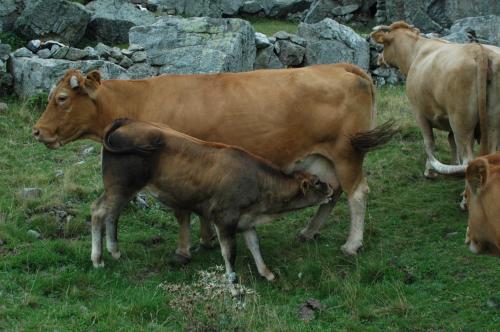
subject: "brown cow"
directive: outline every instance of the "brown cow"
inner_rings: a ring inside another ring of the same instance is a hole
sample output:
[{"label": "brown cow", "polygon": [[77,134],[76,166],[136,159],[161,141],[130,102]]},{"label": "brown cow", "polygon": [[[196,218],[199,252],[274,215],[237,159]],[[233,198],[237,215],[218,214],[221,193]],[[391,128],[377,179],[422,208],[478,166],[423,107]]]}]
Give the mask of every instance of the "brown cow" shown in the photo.
[{"label": "brown cow", "polygon": [[236,281],[234,266],[236,251],[235,232],[243,232],[246,243],[252,254],[260,274],[268,280],[274,280],[274,275],[264,264],[260,251],[255,226],[267,221],[282,213],[326,202],[333,193],[332,187],[307,173],[299,172],[287,175],[262,159],[251,155],[242,149],[218,143],[205,142],[180,133],[164,125],[120,119],[114,122],[104,135],[102,167],[105,193],[94,203],[92,215],[92,260],[95,267],[103,266],[102,253],[102,231],[105,220],[107,237],[107,248],[115,258],[120,257],[117,242],[117,222],[121,211],[135,194],[147,186],[162,203],[179,211],[189,211],[214,222],[225,262],[227,275],[232,282]]},{"label": "brown cow", "polygon": [[[33,129],[33,136],[53,149],[79,138],[89,138],[101,141],[105,127],[115,119],[122,117],[168,124],[171,128],[200,139],[239,146],[270,161],[281,169],[289,173],[295,170],[304,170],[316,175],[323,181],[347,193],[351,218],[351,227],[347,242],[341,247],[345,254],[355,254],[362,245],[366,199],[369,190],[363,174],[362,167],[365,152],[386,142],[393,133],[387,126],[374,129],[376,121],[374,87],[369,76],[357,66],[348,64],[335,64],[283,70],[264,70],[241,73],[184,75],[166,75],[143,80],[101,80],[99,73],[94,70],[85,77],[77,71],[69,70],[51,93],[48,106]],[[303,239],[314,238],[335,204],[331,202],[321,205],[316,215],[301,233]],[[190,215],[180,215],[181,233],[188,234]],[[189,242],[181,242],[177,252],[189,258]],[[202,227],[207,235],[210,227]],[[366,146],[363,138],[370,138]]]},{"label": "brown cow", "polygon": [[[444,40],[428,39],[420,36],[418,29],[401,21],[388,26],[377,26],[371,36],[376,42],[384,45],[383,53],[379,57],[379,61],[396,67],[407,77],[406,90],[415,117],[423,135],[427,159],[424,173],[426,177],[434,177],[433,169],[439,173],[449,174],[454,173],[463,173],[469,161],[473,159],[473,143],[475,137],[481,136],[481,154],[491,153],[497,150],[499,141],[500,117],[500,48],[478,44],[452,44]],[[448,140],[455,160],[459,165],[443,165],[434,156],[435,148],[433,128],[449,132]]]},{"label": "brown cow", "polygon": [[467,188],[466,193],[469,216],[466,239],[466,243],[473,253],[493,255],[500,258],[500,156],[500,152],[481,157],[472,161],[467,168],[466,175]]}]

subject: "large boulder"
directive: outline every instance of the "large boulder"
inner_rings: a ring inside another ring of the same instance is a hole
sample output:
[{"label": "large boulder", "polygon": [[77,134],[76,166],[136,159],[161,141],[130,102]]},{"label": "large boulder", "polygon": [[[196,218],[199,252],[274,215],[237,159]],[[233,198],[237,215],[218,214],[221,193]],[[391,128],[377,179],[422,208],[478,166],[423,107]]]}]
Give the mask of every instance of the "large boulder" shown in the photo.
[{"label": "large boulder", "polygon": [[0,31],[8,31],[13,29],[15,21],[19,17],[21,13],[24,8],[24,0],[2,0],[0,3]]},{"label": "large boulder", "polygon": [[12,86],[12,74],[8,73],[7,62],[9,60],[11,48],[9,44],[2,44],[0,40],[0,96],[4,96],[10,93]]},{"label": "large boulder", "polygon": [[455,21],[453,25],[451,26],[450,31],[455,34],[462,34],[466,33],[471,34],[481,42],[498,46],[500,45],[500,16],[492,15],[487,16],[469,17]]},{"label": "large boulder", "polygon": [[315,0],[311,5],[309,10],[304,18],[304,22],[309,24],[318,22],[326,18],[332,18],[333,14],[332,12],[334,8],[338,5],[337,0],[336,2],[329,0]]},{"label": "large boulder", "polygon": [[26,0],[26,7],[15,23],[15,30],[21,35],[28,39],[47,38],[55,39],[72,45],[77,44],[84,35],[90,18],[90,13],[80,4],[64,0]]},{"label": "large boulder", "polygon": [[88,72],[95,69],[100,71],[104,79],[125,79],[129,78],[125,69],[110,62],[102,60],[93,60],[73,61],[58,59],[44,59],[37,57],[12,57],[11,66],[11,72],[14,78],[14,90],[17,95],[21,97],[29,97],[43,92],[48,93],[53,85],[63,76],[68,69],[72,68],[81,70],[83,72]]},{"label": "large boulder", "polygon": [[160,73],[182,73],[235,72],[252,70],[255,59],[255,37],[253,29],[249,22],[239,19],[190,18],[166,17],[151,25],[133,27],[130,31],[129,39],[130,43],[140,45],[145,48],[148,64],[160,67]]},{"label": "large boulder", "polygon": [[218,18],[222,17],[235,16],[238,12],[244,1],[245,0],[149,0],[149,2],[157,6],[159,10],[175,15],[182,15],[188,17],[209,17]]},{"label": "large boulder", "polygon": [[152,24],[155,20],[154,15],[148,11],[142,11],[127,0],[95,0],[86,5],[86,9],[92,12],[91,19],[88,28],[87,35],[92,39],[112,44],[121,43],[126,43],[128,40],[128,34],[131,27],[139,25],[147,25]]},{"label": "large boulder", "polygon": [[326,18],[320,22],[314,24],[300,23],[298,29],[298,35],[307,41],[307,45],[304,62],[305,65],[324,63],[337,63],[346,62],[355,64],[367,71],[369,67],[370,56],[369,53],[369,45],[367,41],[356,33],[350,28],[340,24],[332,19]]},{"label": "large boulder", "polygon": [[263,8],[265,15],[269,17],[286,18],[288,14],[292,14],[294,13],[301,12],[307,9],[311,6],[312,0],[261,0],[259,1]]},{"label": "large boulder", "polygon": [[452,22],[458,19],[471,16],[481,16],[491,14],[500,15],[500,1],[494,0],[471,0],[467,1],[459,0],[444,0],[440,1],[430,0],[385,0],[385,13],[389,24],[399,20],[404,20],[416,26],[425,32],[443,32],[451,26]]}]

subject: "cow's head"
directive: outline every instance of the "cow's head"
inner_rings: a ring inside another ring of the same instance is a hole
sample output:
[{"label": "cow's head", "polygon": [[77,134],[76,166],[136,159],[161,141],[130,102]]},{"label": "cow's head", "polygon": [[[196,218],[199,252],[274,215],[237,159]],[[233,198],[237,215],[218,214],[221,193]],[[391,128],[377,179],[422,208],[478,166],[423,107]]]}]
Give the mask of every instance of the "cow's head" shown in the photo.
[{"label": "cow's head", "polygon": [[414,55],[412,50],[415,42],[418,38],[420,33],[419,29],[402,21],[398,21],[390,25],[391,26],[382,25],[374,27],[370,37],[376,42],[384,45],[384,49],[378,58],[378,65],[390,65],[398,68],[406,74],[407,72],[407,63],[410,57]]},{"label": "cow's head", "polygon": [[49,95],[48,104],[44,112],[33,128],[32,132],[35,139],[43,143],[50,148],[57,148],[67,143],[80,138],[89,138],[100,140],[100,137],[96,137],[95,132],[92,127],[95,123],[97,118],[97,110],[95,100],[101,81],[101,77],[99,71],[92,71],[84,77],[80,71],[70,69],[51,91]]},{"label": "cow's head", "polygon": [[466,179],[467,187],[466,191],[467,203],[469,214],[466,238],[466,243],[471,251],[478,254],[487,254],[500,257],[500,157],[500,153],[478,158],[470,163],[466,171]]}]

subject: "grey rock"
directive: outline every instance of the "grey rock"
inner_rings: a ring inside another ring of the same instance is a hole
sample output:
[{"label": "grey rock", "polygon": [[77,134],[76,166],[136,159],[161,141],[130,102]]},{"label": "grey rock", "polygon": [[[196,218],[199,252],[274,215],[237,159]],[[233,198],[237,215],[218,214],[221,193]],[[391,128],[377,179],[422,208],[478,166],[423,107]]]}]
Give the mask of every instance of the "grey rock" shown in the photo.
[{"label": "grey rock", "polygon": [[255,40],[256,48],[258,49],[265,48],[271,45],[272,45],[268,38],[265,34],[259,32],[255,32]]},{"label": "grey rock", "polygon": [[304,22],[309,24],[316,23],[326,18],[332,18],[333,16],[332,12],[334,7],[336,6],[334,1],[329,0],[315,0],[311,5],[308,12],[304,18]]},{"label": "grey rock", "polygon": [[27,231],[27,234],[37,239],[40,239],[42,237],[40,233],[34,230],[31,229]]},{"label": "grey rock", "polygon": [[93,60],[99,59],[99,55],[97,51],[97,50],[90,46],[86,46],[84,49],[84,51],[86,51],[88,55],[87,55],[86,59]]},{"label": "grey rock", "polygon": [[[176,0],[177,5],[176,9],[178,15],[181,14],[185,16],[192,17],[198,17],[200,16],[218,18],[225,16],[235,16],[238,12],[244,0]],[[184,11],[182,9],[178,7],[183,5],[181,4],[184,3]]]},{"label": "grey rock", "polygon": [[0,113],[3,113],[7,111],[8,109],[8,105],[6,103],[2,102],[0,102]]},{"label": "grey rock", "polygon": [[122,49],[121,51],[122,55],[127,57],[131,57],[131,56],[134,52],[128,49]]},{"label": "grey rock", "polygon": [[262,11],[263,13],[264,9],[263,4],[259,1],[245,1],[241,6],[239,10],[240,14],[256,14]]},{"label": "grey rock", "polygon": [[136,63],[129,67],[127,71],[127,75],[132,79],[140,79],[152,77],[157,76],[159,72],[159,68],[157,67],[153,67],[149,65],[146,63]]},{"label": "grey rock", "polygon": [[12,74],[14,78],[14,90],[17,95],[21,97],[30,97],[42,92],[48,93],[54,84],[71,68],[80,70],[85,73],[94,70],[100,70],[103,79],[128,79],[129,77],[125,69],[119,66],[103,60],[89,60],[71,61],[63,59],[43,59],[36,57],[30,58],[13,58],[11,65]]},{"label": "grey rock", "polygon": [[0,60],[4,60],[5,61],[9,58],[11,50],[11,46],[8,44],[1,44],[0,42]]},{"label": "grey rock", "polygon": [[311,0],[272,0],[270,1],[262,1],[264,5],[263,5],[266,16],[271,17],[282,18],[286,18],[289,14],[303,11],[307,9],[311,6]]},{"label": "grey rock", "polygon": [[471,17],[460,19],[454,22],[450,29],[451,33],[466,33],[471,34],[480,41],[493,45],[498,46],[500,45],[500,16],[492,15],[487,16]]},{"label": "grey rock", "polygon": [[128,48],[128,50],[132,52],[141,51],[145,50],[144,46],[137,44],[130,44]]},{"label": "grey rock", "polygon": [[350,4],[352,5],[340,6],[334,7],[332,10],[332,14],[338,16],[343,16],[352,13],[356,11],[360,8],[360,5],[358,4]]},{"label": "grey rock", "polygon": [[123,57],[123,55],[121,51],[118,47],[113,47],[111,51],[111,52],[110,56],[118,60],[119,62]]},{"label": "grey rock", "polygon": [[147,57],[147,53],[144,51],[139,51],[132,54],[131,59],[134,63],[138,63],[146,61]]},{"label": "grey rock", "polygon": [[306,50],[304,47],[294,43],[288,40],[277,40],[275,47],[278,51],[278,55],[280,62],[286,66],[296,66],[300,65],[303,61]]},{"label": "grey rock", "polygon": [[0,3],[0,31],[10,31],[13,29],[15,21],[20,15],[25,6],[25,0],[2,0]]},{"label": "grey rock", "polygon": [[369,44],[349,27],[342,25],[335,21],[327,18],[318,23],[314,24],[300,23],[298,29],[298,35],[307,41],[307,45],[305,57],[305,65],[321,63],[336,63],[347,62],[356,64],[366,71],[369,69]]},{"label": "grey rock", "polygon": [[60,170],[56,170],[54,174],[56,178],[64,176],[64,171]]},{"label": "grey rock", "polygon": [[119,63],[120,66],[126,68],[128,68],[134,64],[134,63],[131,59],[126,56],[123,56],[122,60]]},{"label": "grey rock", "polygon": [[33,187],[28,187],[22,189],[20,194],[21,198],[26,199],[36,198],[41,197],[42,193],[42,189]]},{"label": "grey rock", "polygon": [[23,47],[24,48],[17,49],[17,50],[13,52],[13,56],[16,57],[32,57],[33,55],[33,53],[29,50],[27,48]]},{"label": "grey rock", "polygon": [[470,36],[467,32],[461,31],[459,32],[455,32],[445,36],[441,37],[441,39],[443,39],[453,43],[468,43],[472,40],[470,40]]},{"label": "grey rock", "polygon": [[254,66],[254,69],[275,69],[284,68],[284,65],[280,61],[278,57],[274,51],[274,46],[269,46],[266,48],[258,50]]},{"label": "grey rock", "polygon": [[52,52],[48,49],[42,49],[38,51],[37,54],[40,58],[47,59],[51,57],[52,56]]},{"label": "grey rock", "polygon": [[79,42],[83,36],[90,18],[90,13],[80,4],[73,2],[62,0],[26,0],[26,7],[15,23],[15,28],[16,32],[29,39],[48,36],[73,45]]},{"label": "grey rock", "polygon": [[66,46],[59,48],[52,54],[52,58],[57,59],[65,59],[73,61],[79,60],[83,59],[89,55],[87,51],[72,47],[71,47]]},{"label": "grey rock", "polygon": [[192,73],[236,71],[252,70],[255,59],[255,34],[249,22],[239,19],[186,18],[172,17],[166,17],[149,26],[132,27],[129,38],[131,44],[139,44],[145,47],[147,55],[147,61],[150,65],[161,66],[160,73]]},{"label": "grey rock", "polygon": [[118,60],[112,57],[108,57],[107,60],[108,61],[114,64],[118,64],[119,62]]},{"label": "grey rock", "polygon": [[152,24],[155,20],[154,15],[148,11],[142,11],[137,8],[127,0],[95,0],[86,5],[86,8],[92,12],[92,16],[88,28],[87,35],[94,39],[108,43],[124,43],[128,41],[128,34],[131,27],[135,26]]},{"label": "grey rock", "polygon": [[100,57],[106,58],[110,56],[111,56],[112,48],[112,47],[106,45],[100,42],[96,45],[95,49],[97,53]]},{"label": "grey rock", "polygon": [[354,17],[354,15],[352,14],[348,14],[344,16],[343,17],[344,22],[350,22]]}]

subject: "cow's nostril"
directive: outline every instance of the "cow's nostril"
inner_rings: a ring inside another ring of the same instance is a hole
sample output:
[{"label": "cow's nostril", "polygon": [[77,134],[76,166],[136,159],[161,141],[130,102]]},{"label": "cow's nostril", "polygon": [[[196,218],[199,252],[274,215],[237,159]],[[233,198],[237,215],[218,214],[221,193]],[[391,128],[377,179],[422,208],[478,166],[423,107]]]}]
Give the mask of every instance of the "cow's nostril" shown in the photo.
[{"label": "cow's nostril", "polygon": [[40,134],[40,130],[36,128],[33,128],[32,133],[33,136],[38,139]]}]

